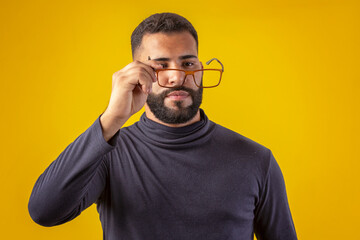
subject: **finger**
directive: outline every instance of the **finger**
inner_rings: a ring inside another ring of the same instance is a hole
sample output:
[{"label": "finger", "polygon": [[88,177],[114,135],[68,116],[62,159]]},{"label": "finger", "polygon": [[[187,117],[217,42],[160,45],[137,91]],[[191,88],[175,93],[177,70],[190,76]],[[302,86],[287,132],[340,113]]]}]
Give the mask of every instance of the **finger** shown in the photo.
[{"label": "finger", "polygon": [[149,60],[144,63],[146,71],[147,70],[153,77],[154,75],[153,82],[156,82],[157,81],[156,70],[156,69],[160,69],[163,68],[161,64],[160,64],[154,60]]},{"label": "finger", "polygon": [[145,64],[151,66],[153,68],[157,69],[162,68],[162,66],[158,61],[152,60],[148,60],[144,62]]},{"label": "finger", "polygon": [[147,75],[151,78],[152,82],[156,82],[156,74],[154,69],[159,68],[159,65],[157,64],[155,64],[154,60],[152,63],[148,63],[148,61],[146,62],[147,63],[136,60],[135,61],[131,63],[124,68],[124,70],[128,71],[131,69],[139,69],[140,66],[140,69],[143,69],[148,72],[149,75]]},{"label": "finger", "polygon": [[140,72],[138,76],[138,83],[140,86],[144,93],[149,94],[152,90],[152,81],[150,81],[149,74],[146,70],[144,70]]},{"label": "finger", "polygon": [[150,66],[146,64],[136,60],[135,61],[128,65],[124,68],[122,70],[123,72],[127,72],[130,75],[136,74],[134,79],[136,82],[137,83],[133,82],[134,84],[138,84],[138,76],[140,73],[141,72],[146,73],[144,76],[150,79],[150,82],[156,82],[156,74],[153,68]]},{"label": "finger", "polygon": [[156,69],[155,66],[144,64],[144,70],[149,74],[147,75],[151,78],[152,82],[156,82],[157,80],[157,78],[155,70]]}]

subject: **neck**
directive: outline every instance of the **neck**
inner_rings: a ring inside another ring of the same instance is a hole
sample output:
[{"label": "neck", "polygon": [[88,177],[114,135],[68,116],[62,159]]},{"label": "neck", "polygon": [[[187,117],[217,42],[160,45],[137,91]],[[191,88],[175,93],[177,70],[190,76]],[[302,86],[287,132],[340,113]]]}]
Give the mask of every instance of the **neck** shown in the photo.
[{"label": "neck", "polygon": [[150,109],[146,103],[145,106],[145,113],[147,118],[153,121],[158,123],[169,127],[173,127],[175,128],[187,126],[192,124],[201,120],[200,113],[199,109],[196,114],[192,119],[187,122],[179,124],[172,124],[166,123],[162,121],[157,118],[156,117]]}]

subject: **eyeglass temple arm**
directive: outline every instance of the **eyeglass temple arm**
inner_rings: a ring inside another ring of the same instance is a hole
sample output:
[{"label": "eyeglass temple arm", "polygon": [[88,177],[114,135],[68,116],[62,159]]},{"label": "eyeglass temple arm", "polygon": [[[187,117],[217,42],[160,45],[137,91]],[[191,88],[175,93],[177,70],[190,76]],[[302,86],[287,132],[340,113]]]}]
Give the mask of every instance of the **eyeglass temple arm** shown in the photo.
[{"label": "eyeglass temple arm", "polygon": [[216,58],[213,58],[206,62],[207,66],[208,65],[214,60],[216,60],[222,67],[222,72],[224,72],[224,67],[222,63]]}]

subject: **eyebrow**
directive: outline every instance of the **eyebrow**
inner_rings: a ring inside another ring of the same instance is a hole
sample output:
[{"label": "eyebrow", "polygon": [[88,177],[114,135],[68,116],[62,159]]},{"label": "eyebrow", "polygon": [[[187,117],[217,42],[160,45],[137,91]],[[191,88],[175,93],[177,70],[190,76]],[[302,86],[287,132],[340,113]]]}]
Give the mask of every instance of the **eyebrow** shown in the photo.
[{"label": "eyebrow", "polygon": [[[182,55],[184,56],[180,56],[179,59],[182,60],[188,59],[191,58],[197,58],[197,56],[193,55]],[[170,61],[170,58],[162,57],[160,58],[156,58],[151,60],[160,61]],[[150,61],[150,56],[149,59]]]}]

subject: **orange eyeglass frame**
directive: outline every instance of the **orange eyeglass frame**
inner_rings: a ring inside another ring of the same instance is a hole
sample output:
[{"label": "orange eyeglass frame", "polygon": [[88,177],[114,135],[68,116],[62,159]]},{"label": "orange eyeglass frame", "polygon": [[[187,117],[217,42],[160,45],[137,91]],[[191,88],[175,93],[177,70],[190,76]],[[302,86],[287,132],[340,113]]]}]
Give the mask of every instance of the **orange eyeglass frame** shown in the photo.
[{"label": "orange eyeglass frame", "polygon": [[[221,65],[222,69],[201,69],[190,71],[185,70],[181,69],[152,69],[156,72],[157,80],[159,86],[167,88],[174,88],[171,86],[167,86],[161,85],[158,79],[158,76],[159,72],[164,71],[174,70],[181,71],[185,73],[185,76],[181,86],[183,85],[187,76],[189,75],[193,76],[194,83],[195,83],[197,87],[202,88],[211,88],[216,87],[220,84],[222,77],[222,75],[224,71],[224,67],[222,63],[216,58],[213,58],[206,62],[207,66],[208,65],[214,60],[215,60]],[[208,70],[215,71],[219,71],[220,73],[219,83],[213,86],[206,87],[199,85],[196,83],[194,74],[197,72],[202,71],[206,71]],[[151,60],[150,57],[147,59]]]}]

